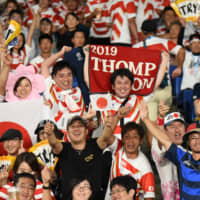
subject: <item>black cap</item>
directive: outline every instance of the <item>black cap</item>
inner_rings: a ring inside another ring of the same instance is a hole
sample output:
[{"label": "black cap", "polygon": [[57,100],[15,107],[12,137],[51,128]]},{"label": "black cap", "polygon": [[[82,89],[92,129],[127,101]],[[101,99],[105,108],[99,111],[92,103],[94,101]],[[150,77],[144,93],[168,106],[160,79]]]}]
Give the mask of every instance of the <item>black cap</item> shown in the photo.
[{"label": "black cap", "polygon": [[193,91],[193,101],[194,101],[200,98],[200,83],[196,83],[198,84],[195,84]]},{"label": "black cap", "polygon": [[69,121],[68,119],[67,128],[71,125],[74,123],[72,122],[79,121],[86,127],[84,128],[87,128],[87,124],[86,120],[79,116],[76,116],[72,117]]},{"label": "black cap", "polygon": [[144,22],[142,24],[141,28],[144,33],[156,33],[157,29],[157,24],[155,20],[151,20],[147,19],[149,20],[144,20]]},{"label": "black cap", "polygon": [[58,129],[57,128],[56,124],[52,121],[50,120],[43,120],[39,122],[36,128],[34,133],[37,135],[38,133],[39,135],[40,130],[43,130],[47,122],[49,122],[53,124],[54,126],[54,130]]},{"label": "black cap", "polygon": [[10,140],[15,138],[19,138],[21,141],[22,137],[22,134],[19,130],[15,129],[9,129],[5,132],[4,132],[0,139],[0,142],[7,141],[5,140]]}]

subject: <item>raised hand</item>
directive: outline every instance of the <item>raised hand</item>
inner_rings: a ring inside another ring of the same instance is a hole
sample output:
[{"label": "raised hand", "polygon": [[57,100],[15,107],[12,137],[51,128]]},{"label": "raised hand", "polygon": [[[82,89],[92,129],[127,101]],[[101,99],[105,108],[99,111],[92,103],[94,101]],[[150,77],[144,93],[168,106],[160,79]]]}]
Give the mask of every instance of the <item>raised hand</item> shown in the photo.
[{"label": "raised hand", "polygon": [[140,116],[143,121],[146,119],[148,119],[148,107],[145,101],[143,100],[142,100],[139,105],[140,112]]},{"label": "raised hand", "polygon": [[164,101],[160,100],[159,107],[159,116],[162,118],[164,118],[167,112],[169,112],[170,108],[169,106],[164,104]]},{"label": "raised hand", "polygon": [[45,165],[41,172],[42,180],[44,186],[48,186],[48,188],[51,181],[51,170],[46,166]]},{"label": "raised hand", "polygon": [[5,166],[2,170],[0,174],[0,186],[2,186],[8,183],[8,177],[9,175],[8,170],[8,166]]},{"label": "raised hand", "polygon": [[63,46],[61,50],[60,51],[62,57],[65,53],[66,52],[68,52],[72,50],[72,47],[68,46]]},{"label": "raised hand", "polygon": [[127,116],[132,109],[132,107],[123,106],[121,107],[120,107],[117,113],[118,120],[119,119],[120,119]]},{"label": "raised hand", "polygon": [[54,134],[54,125],[52,123],[48,122],[45,124],[44,131],[48,136],[50,136]]}]

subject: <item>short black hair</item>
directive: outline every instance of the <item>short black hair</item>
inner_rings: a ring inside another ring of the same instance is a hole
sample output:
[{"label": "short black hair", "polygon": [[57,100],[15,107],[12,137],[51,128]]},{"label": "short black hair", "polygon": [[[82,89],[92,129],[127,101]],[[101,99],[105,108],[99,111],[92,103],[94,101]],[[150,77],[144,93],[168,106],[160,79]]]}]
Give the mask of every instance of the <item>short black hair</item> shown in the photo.
[{"label": "short black hair", "polygon": [[162,18],[164,14],[168,11],[173,11],[176,16],[176,13],[172,7],[170,6],[168,6],[164,8],[161,14],[161,16]]},{"label": "short black hair", "polygon": [[77,19],[79,22],[80,20],[77,14],[73,12],[69,12],[66,16],[65,18],[65,22],[70,14],[71,15]]},{"label": "short black hair", "polygon": [[135,179],[132,176],[126,175],[122,176],[115,177],[111,182],[110,187],[111,191],[112,189],[115,185],[119,185],[124,187],[128,193],[132,188],[135,192],[133,199],[134,200],[136,199],[137,187],[137,183]]},{"label": "short black hair", "polygon": [[134,79],[133,75],[129,69],[125,68],[120,68],[122,69],[118,69],[113,72],[110,78],[110,81],[113,86],[115,82],[115,81],[117,77],[117,76],[124,77],[124,76],[128,78],[131,82],[131,86],[133,84],[134,80]]},{"label": "short black hair", "polygon": [[125,134],[129,131],[133,130],[137,130],[138,134],[142,140],[145,134],[144,128],[140,125],[134,122],[129,122],[127,123],[123,126],[122,125],[121,135],[122,133],[122,138],[123,138]]},{"label": "short black hair", "polygon": [[29,178],[33,180],[34,184],[34,188],[36,188],[36,180],[34,176],[32,174],[28,173],[19,173],[21,174],[17,174],[14,176],[13,185],[16,186],[20,179],[21,178]]},{"label": "short black hair", "polygon": [[53,39],[52,39],[51,35],[47,34],[42,34],[41,36],[40,34],[39,41],[39,45],[43,39],[48,39],[51,43],[52,44],[53,43]]},{"label": "short black hair", "polygon": [[5,8],[7,8],[9,3],[11,3],[15,4],[16,8],[19,9],[20,9],[20,7],[17,1],[15,0],[7,0],[5,4]]},{"label": "short black hair", "polygon": [[52,27],[52,23],[50,19],[48,18],[42,18],[40,21],[40,26],[41,24],[41,23],[46,22],[50,24]]},{"label": "short black hair", "polygon": [[157,22],[158,21],[154,20],[146,19],[148,20],[144,20],[141,27],[142,31],[144,34],[145,35],[150,34],[148,33],[152,33],[155,34],[157,31]]},{"label": "short black hair", "polygon": [[56,63],[53,68],[52,73],[51,72],[52,77],[55,76],[56,76],[57,72],[63,70],[61,69],[67,68],[71,70],[72,72],[72,69],[70,65],[65,61],[61,60],[63,61],[60,61],[56,62]]},{"label": "short black hair", "polygon": [[12,15],[16,13],[20,15],[22,20],[23,20],[23,17],[24,15],[21,9],[14,9],[16,10],[11,10],[9,14],[9,21],[11,19]]},{"label": "short black hair", "polygon": [[80,32],[84,34],[85,39],[86,39],[86,35],[85,31],[79,28],[80,29],[76,29],[73,33],[72,38],[74,38],[75,34],[78,32]]}]

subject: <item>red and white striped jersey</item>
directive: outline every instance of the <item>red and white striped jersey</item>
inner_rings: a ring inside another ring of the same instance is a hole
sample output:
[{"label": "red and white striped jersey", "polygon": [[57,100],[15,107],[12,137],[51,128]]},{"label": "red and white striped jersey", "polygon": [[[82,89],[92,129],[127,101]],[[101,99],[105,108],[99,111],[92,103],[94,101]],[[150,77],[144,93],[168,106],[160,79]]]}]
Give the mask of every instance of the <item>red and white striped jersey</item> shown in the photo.
[{"label": "red and white striped jersey", "polygon": [[[125,117],[123,118],[124,120],[124,124],[125,124],[130,121],[138,123],[140,122],[139,107],[139,97],[135,95],[130,95],[127,104],[126,102],[126,106],[132,107],[132,109],[129,114]],[[113,94],[111,98],[112,100],[112,106],[111,110],[103,111],[101,113],[102,120],[104,123],[105,118],[108,114],[108,112],[111,112],[113,116],[116,112],[117,112],[119,108],[125,99],[121,99],[114,95]],[[118,122],[117,126],[114,132],[115,136],[120,139],[121,139],[121,131],[120,122]]]},{"label": "red and white striped jersey", "polygon": [[99,19],[94,18],[92,22],[92,25],[90,29],[90,37],[100,38],[104,38],[112,36],[111,35],[111,28],[107,26],[107,23],[110,23],[109,8],[109,0],[88,0],[86,6],[85,13],[85,17],[87,17],[97,8],[102,8],[101,14],[101,18]]},{"label": "red and white striped jersey", "polygon": [[[34,200],[42,200],[43,198],[43,186],[42,182],[41,182],[38,180],[36,180],[36,188],[34,194]],[[0,188],[0,200],[7,200],[9,199],[8,194],[8,189],[12,187],[13,186],[13,182],[8,183],[10,184],[4,185]],[[51,196],[53,200],[55,200],[55,198],[53,193],[51,190]]]},{"label": "red and white striped jersey", "polygon": [[141,32],[141,27],[144,20],[148,19],[152,19],[158,17],[159,17],[156,12],[157,5],[155,1],[157,0],[134,0],[137,12],[136,10],[136,23],[138,32]]},{"label": "red and white striped jersey", "polygon": [[[35,72],[36,73],[41,73],[41,66],[44,61],[44,58],[40,55],[34,58],[30,61],[30,64],[34,66]],[[51,72],[53,67],[52,65],[49,69],[50,73]]]},{"label": "red and white striped jersey", "polygon": [[85,106],[83,98],[81,91],[79,87],[72,88],[67,90],[63,90],[57,86],[54,80],[50,77],[46,79],[46,85],[47,89],[44,94],[45,98],[49,101],[50,107],[49,118],[51,119],[55,122],[59,129],[66,131],[66,126],[68,119],[69,119],[76,115],[83,116],[85,113]]},{"label": "red and white striped jersey", "polygon": [[[57,16],[56,14],[50,6],[47,11],[43,12],[41,12],[40,16],[41,20],[42,18],[46,18],[50,19],[52,23],[54,26],[58,26],[59,25],[57,21]],[[39,7],[38,3],[36,6],[35,4],[32,8],[35,13],[37,13],[39,8]],[[31,22],[32,24],[33,16],[30,12],[29,14],[29,18],[27,23],[30,24]]]},{"label": "red and white striped jersey", "polygon": [[16,54],[14,51],[11,56],[12,57],[11,70],[15,70],[18,66],[20,64],[22,64],[27,65],[30,57],[31,52],[31,48],[27,45],[25,43],[25,48],[24,46],[23,50],[21,50],[20,54]]},{"label": "red and white striped jersey", "polygon": [[[181,46],[176,44],[170,40],[165,39],[154,36],[151,36],[145,39],[146,47],[148,49],[163,51],[167,51],[165,52],[175,55],[177,55],[179,50],[180,50]],[[144,48],[144,43],[143,41],[138,43],[134,45],[133,44],[133,48]]]},{"label": "red and white striped jersey", "polygon": [[136,8],[133,0],[111,0],[110,5],[110,12],[112,24],[111,41],[111,43],[120,43],[131,44],[131,34],[129,28],[128,19],[137,17],[136,16]]},{"label": "red and white striped jersey", "polygon": [[112,167],[111,165],[110,182],[113,178],[124,175],[129,175],[133,177],[134,177],[137,182],[137,189],[136,200],[143,200],[146,198],[154,198],[155,196],[155,189],[154,176],[149,162],[145,155],[139,150],[138,156],[134,159],[127,158],[124,148],[123,148],[121,140],[120,140],[116,138],[114,142],[111,146],[107,148],[111,150],[113,156]]}]

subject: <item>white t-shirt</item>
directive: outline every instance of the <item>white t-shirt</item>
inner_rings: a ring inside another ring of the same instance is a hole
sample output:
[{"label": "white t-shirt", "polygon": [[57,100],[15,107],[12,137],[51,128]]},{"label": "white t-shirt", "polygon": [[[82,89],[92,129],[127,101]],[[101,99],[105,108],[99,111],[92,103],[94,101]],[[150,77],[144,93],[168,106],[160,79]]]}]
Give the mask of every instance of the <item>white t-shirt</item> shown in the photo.
[{"label": "white t-shirt", "polygon": [[160,177],[161,183],[161,187],[163,198],[163,200],[180,200],[179,189],[178,178],[177,169],[175,165],[164,157],[164,156],[166,152],[165,147],[164,149],[163,145],[161,150],[158,145],[158,142],[153,136],[152,141],[152,147],[151,149],[152,157],[156,165],[157,170]]},{"label": "white t-shirt", "polygon": [[193,89],[194,85],[199,82],[200,82],[200,55],[193,55],[192,52],[190,52],[186,51],[185,59],[183,65],[183,74],[181,86],[181,90],[183,90],[187,88]]}]

